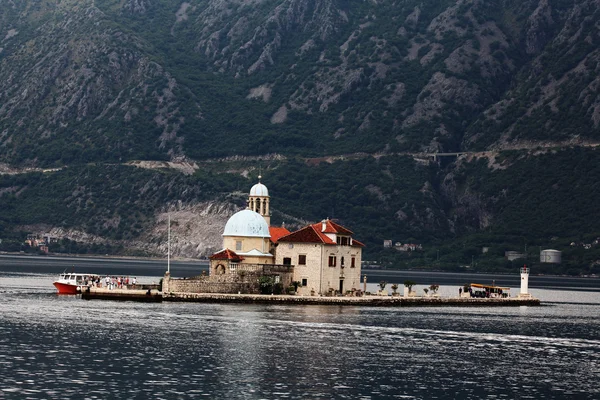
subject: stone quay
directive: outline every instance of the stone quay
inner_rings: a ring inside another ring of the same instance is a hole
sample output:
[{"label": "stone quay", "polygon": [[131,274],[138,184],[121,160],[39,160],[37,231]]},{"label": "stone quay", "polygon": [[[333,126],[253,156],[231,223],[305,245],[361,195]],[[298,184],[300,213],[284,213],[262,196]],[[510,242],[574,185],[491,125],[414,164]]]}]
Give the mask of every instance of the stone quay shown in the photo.
[{"label": "stone quay", "polygon": [[361,297],[337,296],[315,296],[281,295],[238,294],[212,293],[194,293],[172,292],[163,294],[163,301],[182,302],[213,303],[269,304],[325,305],[364,306],[391,307],[418,307],[427,306],[440,307],[444,306],[457,307],[487,307],[510,306],[540,306],[540,300],[535,298],[453,298],[431,297],[411,297],[366,295]]}]

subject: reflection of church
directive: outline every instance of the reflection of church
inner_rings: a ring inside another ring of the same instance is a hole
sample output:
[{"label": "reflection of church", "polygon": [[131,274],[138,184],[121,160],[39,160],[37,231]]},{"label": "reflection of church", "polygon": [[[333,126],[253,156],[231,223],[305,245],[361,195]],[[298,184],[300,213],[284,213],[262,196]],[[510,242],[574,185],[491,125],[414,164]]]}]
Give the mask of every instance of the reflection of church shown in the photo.
[{"label": "reflection of church", "polygon": [[293,282],[299,282],[298,294],[324,294],[333,290],[342,293],[360,288],[361,256],[363,244],[352,238],[353,232],[328,219],[290,233],[285,227],[270,227],[270,200],[267,187],[260,182],[251,187],[247,209],[235,213],[227,222],[223,234],[223,249],[210,257],[210,280],[216,280],[254,274],[270,276],[287,287]]}]

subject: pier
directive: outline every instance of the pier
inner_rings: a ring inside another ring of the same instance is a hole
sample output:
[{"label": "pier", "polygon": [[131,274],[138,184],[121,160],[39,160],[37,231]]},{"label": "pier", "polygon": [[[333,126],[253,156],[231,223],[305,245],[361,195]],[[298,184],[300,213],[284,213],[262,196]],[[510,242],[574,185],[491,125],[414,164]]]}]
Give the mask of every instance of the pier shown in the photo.
[{"label": "pier", "polygon": [[150,302],[162,302],[163,294],[155,289],[113,289],[89,287],[84,289],[81,294],[83,299],[88,300],[106,300],[127,301]]}]

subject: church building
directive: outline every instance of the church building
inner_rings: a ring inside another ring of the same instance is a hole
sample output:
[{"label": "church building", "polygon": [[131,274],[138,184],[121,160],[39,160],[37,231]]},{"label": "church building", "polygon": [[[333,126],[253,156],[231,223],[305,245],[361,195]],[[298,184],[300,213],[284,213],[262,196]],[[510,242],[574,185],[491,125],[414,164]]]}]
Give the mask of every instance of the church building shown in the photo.
[{"label": "church building", "polygon": [[296,281],[298,294],[308,295],[342,293],[358,290],[360,286],[361,256],[363,244],[353,238],[353,232],[329,219],[304,227],[294,232],[289,232],[285,227],[270,227],[270,199],[267,187],[261,183],[259,178],[259,182],[252,187],[247,202],[247,209],[237,212],[227,221],[223,234],[223,249],[210,257],[210,276],[214,277],[238,274],[242,271],[263,273],[274,277],[275,281],[284,285],[290,285]]}]

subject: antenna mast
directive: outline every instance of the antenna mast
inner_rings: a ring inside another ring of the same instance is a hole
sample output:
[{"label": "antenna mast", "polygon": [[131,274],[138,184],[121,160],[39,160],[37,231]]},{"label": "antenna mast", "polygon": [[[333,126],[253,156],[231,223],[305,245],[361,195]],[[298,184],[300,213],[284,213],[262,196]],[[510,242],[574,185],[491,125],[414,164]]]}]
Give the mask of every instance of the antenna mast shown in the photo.
[{"label": "antenna mast", "polygon": [[170,213],[168,216],[168,254],[168,258],[167,271],[170,275]]}]

